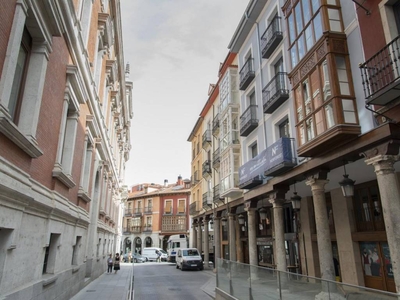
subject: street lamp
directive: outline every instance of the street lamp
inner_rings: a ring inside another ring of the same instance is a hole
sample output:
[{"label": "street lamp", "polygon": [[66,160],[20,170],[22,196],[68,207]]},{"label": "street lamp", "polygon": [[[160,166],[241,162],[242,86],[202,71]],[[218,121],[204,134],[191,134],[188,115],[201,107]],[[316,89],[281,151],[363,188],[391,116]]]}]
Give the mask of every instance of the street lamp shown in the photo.
[{"label": "street lamp", "polygon": [[298,211],[300,210],[301,204],[301,197],[298,195],[297,195],[295,183],[294,184],[294,196],[292,196],[290,200],[291,200],[293,210],[297,212]]},{"label": "street lamp", "polygon": [[227,224],[227,220],[224,216],[221,220],[221,222],[222,226],[226,226]]},{"label": "street lamp", "polygon": [[352,197],[354,194],[354,187],[355,181],[347,177],[349,176],[346,172],[345,164],[343,165],[344,169],[344,173],[342,181],[338,182],[341,187],[344,197]]},{"label": "street lamp", "polygon": [[267,211],[263,206],[259,211],[259,213],[261,220],[265,220],[267,217]]},{"label": "street lamp", "polygon": [[238,217],[238,221],[240,225],[244,225],[245,221],[245,219],[243,215],[244,214],[240,214]]}]

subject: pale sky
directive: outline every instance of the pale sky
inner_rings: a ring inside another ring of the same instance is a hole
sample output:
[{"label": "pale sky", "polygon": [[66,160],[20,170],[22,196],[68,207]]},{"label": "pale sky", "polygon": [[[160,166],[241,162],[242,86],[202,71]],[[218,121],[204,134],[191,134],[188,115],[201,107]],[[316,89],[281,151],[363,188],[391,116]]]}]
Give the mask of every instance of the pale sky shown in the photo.
[{"label": "pale sky", "polygon": [[208,97],[209,84],[217,81],[218,69],[228,53],[227,47],[248,4],[248,0],[121,0],[124,54],[125,63],[130,63],[130,79],[133,83],[133,108],[134,116],[131,123],[131,140],[132,148],[125,175],[125,182],[129,187],[138,183],[154,183],[163,184],[165,178],[170,183],[175,183],[179,174],[184,178],[190,178],[191,162],[191,144],[187,140]]}]

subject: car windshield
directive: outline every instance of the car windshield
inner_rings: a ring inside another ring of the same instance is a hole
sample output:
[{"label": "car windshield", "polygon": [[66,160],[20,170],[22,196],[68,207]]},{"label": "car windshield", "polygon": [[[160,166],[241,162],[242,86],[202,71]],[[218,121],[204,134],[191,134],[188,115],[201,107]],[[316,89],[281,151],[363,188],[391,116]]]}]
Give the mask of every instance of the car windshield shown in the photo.
[{"label": "car windshield", "polygon": [[199,256],[199,254],[197,250],[183,250],[183,256]]},{"label": "car windshield", "polygon": [[160,252],[164,254],[168,254],[167,253],[166,251],[161,249]]}]

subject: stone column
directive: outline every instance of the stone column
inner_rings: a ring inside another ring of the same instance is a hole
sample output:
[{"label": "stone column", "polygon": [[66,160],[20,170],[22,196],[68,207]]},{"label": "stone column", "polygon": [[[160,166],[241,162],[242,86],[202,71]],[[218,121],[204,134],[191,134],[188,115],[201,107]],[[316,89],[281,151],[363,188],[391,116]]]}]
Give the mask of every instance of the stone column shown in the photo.
[{"label": "stone column", "polygon": [[[326,174],[324,174],[322,179],[317,179],[313,177],[309,177],[306,182],[306,185],[310,186],[312,191],[315,215],[316,227],[317,233],[318,251],[319,255],[321,276],[322,279],[335,281],[335,275],[333,261],[332,245],[331,242],[326,203],[324,186],[329,182],[326,179]],[[332,290],[333,286],[332,283],[329,288]]]},{"label": "stone column", "polygon": [[193,226],[191,232],[192,230],[192,243],[191,247],[196,248],[197,248],[197,224],[195,223],[193,223]]},{"label": "stone column", "polygon": [[214,272],[216,272],[217,265],[217,261],[220,257],[221,259],[221,240],[220,221],[221,217],[214,217],[214,246],[215,244],[214,251]]},{"label": "stone column", "polygon": [[236,254],[237,258],[237,262],[243,263],[243,250],[241,238],[242,231],[242,227],[246,225],[240,225],[239,222],[236,222],[236,243],[237,252]]},{"label": "stone column", "polygon": [[200,220],[197,226],[197,250],[198,248],[200,255],[202,252],[202,234],[201,223]]},{"label": "stone column", "polygon": [[285,245],[284,228],[284,224],[283,203],[285,202],[284,197],[284,192],[275,192],[269,195],[269,201],[273,206],[274,231],[275,233],[275,262],[277,266],[277,270],[285,272],[287,271],[286,254]]},{"label": "stone column", "polygon": [[[377,178],[380,194],[382,208],[388,244],[389,246],[393,273],[397,292],[400,293],[400,250],[400,234],[400,184],[393,165],[400,160],[400,155],[389,155],[394,153],[399,154],[398,146],[389,143],[382,149],[374,149],[363,154],[368,158],[365,161],[367,165],[373,165]],[[376,155],[377,151],[379,155]]]},{"label": "stone column", "polygon": [[207,218],[205,218],[203,222],[204,224],[204,250],[203,248],[204,254],[204,264],[205,268],[209,268],[209,229],[208,231],[209,219]]},{"label": "stone column", "polygon": [[248,219],[248,235],[249,255],[249,264],[253,266],[258,266],[257,244],[256,241],[256,222],[255,218],[256,208],[249,207],[244,209],[247,211]]},{"label": "stone column", "polygon": [[230,260],[236,262],[236,243],[235,224],[235,214],[230,213],[229,216],[228,221],[229,219],[229,248]]}]

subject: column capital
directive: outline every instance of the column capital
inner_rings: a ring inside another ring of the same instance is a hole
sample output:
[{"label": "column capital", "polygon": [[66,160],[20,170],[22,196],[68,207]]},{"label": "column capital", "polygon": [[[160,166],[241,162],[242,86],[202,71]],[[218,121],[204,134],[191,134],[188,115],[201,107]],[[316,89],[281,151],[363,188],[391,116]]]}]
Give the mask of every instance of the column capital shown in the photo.
[{"label": "column capital", "polygon": [[269,203],[273,204],[274,207],[279,207],[283,205],[286,200],[285,199],[285,195],[287,191],[288,190],[278,189],[280,190],[275,190],[271,193],[268,195],[268,199]]},{"label": "column capital", "polygon": [[365,151],[361,153],[367,160],[371,159],[375,157],[384,156],[397,156],[399,153],[400,144],[400,140],[390,140],[371,149]]},{"label": "column capital", "polygon": [[381,175],[393,173],[395,172],[394,164],[398,161],[400,160],[400,156],[398,155],[379,155],[365,160],[366,165],[373,165],[375,170],[376,175]]},{"label": "column capital", "polygon": [[330,181],[326,179],[318,179],[311,177],[309,177],[305,182],[306,185],[311,186],[311,189],[312,191],[317,190],[324,190],[325,185]]}]

